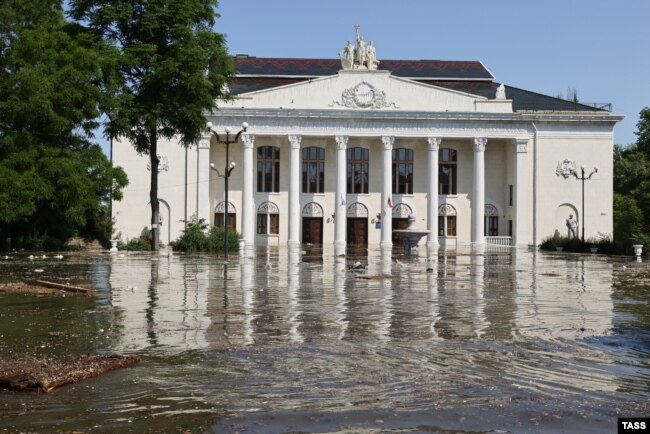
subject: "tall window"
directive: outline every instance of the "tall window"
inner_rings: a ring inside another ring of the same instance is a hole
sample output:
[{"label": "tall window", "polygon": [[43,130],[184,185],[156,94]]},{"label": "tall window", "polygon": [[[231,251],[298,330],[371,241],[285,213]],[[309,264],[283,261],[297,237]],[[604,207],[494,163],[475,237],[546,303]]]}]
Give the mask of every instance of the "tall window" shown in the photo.
[{"label": "tall window", "polygon": [[514,196],[513,191],[513,185],[509,185],[508,188],[508,206],[513,206],[513,200]]},{"label": "tall window", "polygon": [[[225,213],[225,202],[222,201],[216,206],[214,215],[215,217],[215,226],[223,228],[224,227]],[[228,228],[235,230],[236,228],[236,211],[234,206],[230,202],[228,209]]]},{"label": "tall window", "polygon": [[438,218],[438,235],[441,236],[455,237],[457,234],[457,214],[456,209],[452,206],[446,203],[441,205],[438,210],[439,217]]},{"label": "tall window", "polygon": [[258,207],[257,216],[257,234],[264,235],[275,235],[279,234],[279,209],[273,202],[264,202]]},{"label": "tall window", "polygon": [[491,236],[498,236],[498,216],[485,216],[484,227],[484,235]]},{"label": "tall window", "polygon": [[392,150],[392,180],[393,184],[392,189],[392,194],[413,194],[413,149],[398,148]]},{"label": "tall window", "polygon": [[365,148],[356,147],[347,149],[347,194],[368,194],[369,172],[369,150]]},{"label": "tall window", "polygon": [[446,148],[439,149],[439,189],[438,193],[442,195],[453,195],[457,194],[457,150]]},{"label": "tall window", "polygon": [[280,148],[275,146],[262,146],[257,148],[257,192],[279,192],[280,168]]},{"label": "tall window", "polygon": [[324,193],[325,162],[325,149],[320,147],[306,147],[302,149],[302,193]]}]

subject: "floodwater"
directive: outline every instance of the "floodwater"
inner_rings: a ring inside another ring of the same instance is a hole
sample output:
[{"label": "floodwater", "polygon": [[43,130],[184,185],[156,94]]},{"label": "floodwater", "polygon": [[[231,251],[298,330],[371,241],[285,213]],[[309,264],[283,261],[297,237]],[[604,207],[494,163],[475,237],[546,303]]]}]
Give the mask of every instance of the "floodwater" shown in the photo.
[{"label": "floodwater", "polygon": [[[449,250],[428,258],[426,253],[408,257],[371,248],[338,257],[330,249],[291,250],[279,247],[258,249],[228,258],[211,255],[154,255],[142,253],[65,254],[64,259],[39,258],[32,261],[18,254],[0,260],[0,282],[40,278],[90,284],[96,289],[93,297],[53,298],[0,294],[0,356],[23,352],[120,354],[140,357],[141,363],[38,396],[0,389],[0,432],[216,432],[220,433],[343,432],[614,432],[618,417],[650,417],[650,285],[625,276],[646,266],[625,258],[532,252],[527,250],[500,251]],[[358,260],[365,269],[349,269]]]}]

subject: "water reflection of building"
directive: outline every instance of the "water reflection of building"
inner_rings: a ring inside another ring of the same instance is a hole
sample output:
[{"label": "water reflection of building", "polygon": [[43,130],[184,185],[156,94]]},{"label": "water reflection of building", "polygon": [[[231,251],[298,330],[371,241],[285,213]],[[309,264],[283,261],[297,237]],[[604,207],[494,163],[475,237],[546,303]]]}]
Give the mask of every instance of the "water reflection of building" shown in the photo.
[{"label": "water reflection of building", "polygon": [[369,268],[360,273],[348,270],[345,258],[339,258],[324,250],[319,261],[314,261],[303,252],[281,248],[265,248],[232,260],[227,264],[215,257],[127,255],[112,257],[110,276],[111,302],[117,309],[116,324],[124,330],[116,345],[121,350],[136,350],[153,346],[179,349],[222,348],[280,343],[325,343],[343,340],[354,343],[439,339],[450,340],[509,340],[516,336],[571,339],[607,334],[612,326],[611,265],[592,257],[575,257],[570,259],[518,249],[506,254],[458,250],[435,253],[433,257],[398,261],[390,254],[371,249],[366,259]]},{"label": "water reflection of building", "polygon": [[117,350],[137,350],[154,346],[163,346],[175,348],[207,348],[206,333],[210,324],[210,319],[207,314],[208,304],[208,268],[203,264],[198,264],[194,262],[184,263],[169,257],[131,254],[112,257],[111,272],[109,279],[111,290],[111,304],[118,309],[119,325],[123,328],[122,338],[116,341]]}]

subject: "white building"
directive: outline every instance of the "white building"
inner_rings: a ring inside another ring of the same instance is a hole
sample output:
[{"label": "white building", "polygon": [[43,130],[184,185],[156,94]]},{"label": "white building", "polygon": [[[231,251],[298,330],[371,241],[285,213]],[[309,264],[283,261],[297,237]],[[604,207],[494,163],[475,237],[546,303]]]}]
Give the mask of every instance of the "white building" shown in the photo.
[{"label": "white building", "polygon": [[[543,238],[559,233],[566,236],[568,215],[573,215],[586,238],[612,233],[613,126],[623,118],[601,108],[575,103],[497,83],[484,65],[475,61],[375,61],[372,54],[358,59],[359,46],[340,52],[341,59],[298,59],[235,57],[238,75],[231,87],[234,100],[219,103],[219,110],[207,116],[221,137],[227,127],[232,128],[231,138],[245,121],[250,125],[239,142],[229,145],[229,158],[236,165],[229,179],[229,222],[241,235],[243,245],[278,245],[306,243],[392,245],[392,229],[403,228],[410,212],[417,216],[417,227],[430,230],[427,246],[498,242],[522,245],[539,244]],[[211,224],[224,224],[224,197],[225,147],[208,130],[199,144],[186,150],[175,141],[159,143],[161,162],[158,193],[161,203],[161,242],[165,244],[178,237],[193,214]],[[138,156],[129,142],[114,142],[113,162],[126,170],[130,181],[122,201],[112,203],[116,229],[123,238],[134,238],[150,227],[148,156]],[[582,183],[571,174],[584,165],[587,177],[596,166],[599,170],[585,183],[583,216]]]}]

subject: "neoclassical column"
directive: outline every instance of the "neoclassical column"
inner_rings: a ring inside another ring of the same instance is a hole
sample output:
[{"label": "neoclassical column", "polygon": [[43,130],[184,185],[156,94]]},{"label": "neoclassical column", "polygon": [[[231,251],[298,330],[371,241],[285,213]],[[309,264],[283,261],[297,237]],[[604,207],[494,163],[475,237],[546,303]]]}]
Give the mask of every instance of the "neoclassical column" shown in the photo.
[{"label": "neoclassical column", "polygon": [[254,245],[255,209],[253,188],[254,182],[254,172],[255,174],[253,159],[254,136],[245,132],[242,136],[243,148],[243,179],[242,202],[242,215],[241,219],[242,229],[242,238],[240,241],[240,247],[251,247]]},{"label": "neoclassical column", "polygon": [[382,186],[382,199],[381,207],[382,211],[381,234],[381,238],[380,247],[392,247],[392,209],[387,206],[390,198],[392,203],[391,193],[392,195],[392,151],[395,138],[391,136],[382,136],[383,149],[382,170],[383,181]]},{"label": "neoclassical column", "polygon": [[485,175],[484,160],[485,150],[487,142],[487,138],[483,137],[474,138],[473,186],[473,194],[471,207],[472,209],[472,244],[485,244],[484,227],[485,186]]},{"label": "neoclassical column", "polygon": [[531,192],[527,187],[525,169],[525,162],[527,154],[528,138],[517,138],[514,150],[514,189],[513,227],[514,245],[523,245],[527,243],[526,234],[527,223],[526,225],[525,209],[526,209],[525,203],[526,198],[531,196]]},{"label": "neoclassical column", "polygon": [[290,165],[289,188],[289,230],[288,245],[300,245],[300,214],[301,216],[299,191],[300,183],[300,153],[301,135],[289,135],[288,137],[290,144]]},{"label": "neoclassical column", "polygon": [[348,136],[335,136],[336,146],[337,169],[336,196],[335,201],[336,205],[335,210],[335,246],[338,248],[345,248],[346,244],[346,193],[346,152]]},{"label": "neoclassical column", "polygon": [[439,147],[442,139],[439,137],[428,137],[428,173],[427,196],[427,228],[429,231],[427,243],[427,248],[435,248],[438,244],[438,174]]},{"label": "neoclassical column", "polygon": [[203,219],[206,223],[210,224],[214,223],[210,213],[211,204],[209,187],[210,189],[210,136],[202,136],[198,144],[197,151],[197,208],[196,213],[199,220]]}]

